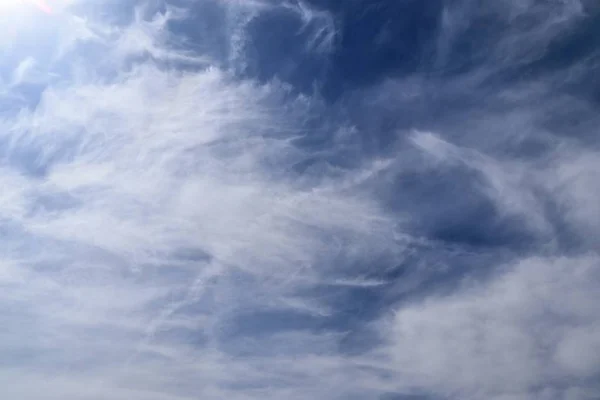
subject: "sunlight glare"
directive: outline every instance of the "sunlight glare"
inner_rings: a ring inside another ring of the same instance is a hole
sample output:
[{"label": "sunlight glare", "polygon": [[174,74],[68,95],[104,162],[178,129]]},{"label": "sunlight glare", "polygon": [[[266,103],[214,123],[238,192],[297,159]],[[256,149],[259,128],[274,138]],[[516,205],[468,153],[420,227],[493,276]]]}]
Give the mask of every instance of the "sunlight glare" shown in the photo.
[{"label": "sunlight glare", "polygon": [[4,11],[4,10],[16,7],[17,6],[22,4],[24,2],[21,0],[0,0],[0,10]]},{"label": "sunlight glare", "polygon": [[31,6],[31,5],[35,6],[40,10],[49,13],[52,11],[50,7],[45,0],[0,0],[0,12],[5,12],[16,9],[20,7],[27,6]]}]

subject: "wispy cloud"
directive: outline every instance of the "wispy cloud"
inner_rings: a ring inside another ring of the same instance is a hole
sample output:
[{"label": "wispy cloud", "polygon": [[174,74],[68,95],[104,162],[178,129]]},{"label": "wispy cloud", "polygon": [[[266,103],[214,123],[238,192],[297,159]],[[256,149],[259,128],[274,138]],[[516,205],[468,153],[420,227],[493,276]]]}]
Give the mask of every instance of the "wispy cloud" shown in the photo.
[{"label": "wispy cloud", "polygon": [[[128,27],[115,29],[92,21],[84,38],[100,38],[101,47],[89,50],[104,54],[114,66],[111,77],[97,75],[110,67],[103,63],[98,68],[80,56],[80,45],[58,55],[75,61],[74,69],[86,72],[45,87],[36,107],[3,118],[3,187],[1,214],[7,239],[3,243],[1,312],[4,329],[0,345],[6,361],[1,372],[12,396],[24,399],[37,397],[41,389],[51,398],[152,398],[161,399],[278,396],[314,381],[312,368],[343,371],[344,363],[334,354],[335,336],[298,331],[275,325],[245,342],[226,329],[261,329],[243,324],[240,317],[260,312],[290,314],[299,318],[321,318],[329,312],[326,305],[302,293],[338,267],[334,259],[352,251],[364,257],[391,254],[393,225],[380,207],[365,193],[342,184],[352,176],[320,183],[301,182],[291,169],[310,156],[293,142],[307,133],[304,121],[307,98],[289,99],[285,86],[241,81],[218,69],[201,67],[188,72],[155,62],[186,62],[195,58],[168,46],[166,26],[172,13],[168,12],[144,20],[139,12]],[[28,66],[21,62],[14,73],[22,82]],[[246,357],[234,355],[247,347],[256,354]],[[327,384],[303,392],[325,393]],[[81,29],[75,29],[67,41],[80,37]],[[127,70],[128,59],[140,56]]]},{"label": "wispy cloud", "polygon": [[[306,1],[204,1],[101,3],[75,1],[52,4],[52,16],[24,18],[14,29],[14,40],[0,42],[3,50],[0,133],[0,325],[0,383],[7,398],[90,399],[350,399],[354,398],[591,399],[599,396],[600,313],[593,300],[600,285],[598,246],[600,223],[597,140],[589,131],[596,118],[592,99],[571,90],[591,62],[588,56],[546,69],[535,63],[554,54],[554,46],[596,10],[573,0],[545,6],[536,2],[456,2],[441,9],[432,67],[351,89],[336,104],[293,86],[280,71],[256,79],[249,71],[268,61],[254,54],[257,17],[267,12],[269,24],[281,14],[294,22],[302,54],[328,61],[343,44],[341,14]],[[490,18],[499,24],[486,40],[470,42],[473,68],[453,65],[453,53],[466,47],[464,34]],[[214,42],[194,24],[193,16],[214,23]],[[524,67],[537,71],[534,77],[518,75]],[[558,111],[576,119],[568,123],[556,118]]]}]

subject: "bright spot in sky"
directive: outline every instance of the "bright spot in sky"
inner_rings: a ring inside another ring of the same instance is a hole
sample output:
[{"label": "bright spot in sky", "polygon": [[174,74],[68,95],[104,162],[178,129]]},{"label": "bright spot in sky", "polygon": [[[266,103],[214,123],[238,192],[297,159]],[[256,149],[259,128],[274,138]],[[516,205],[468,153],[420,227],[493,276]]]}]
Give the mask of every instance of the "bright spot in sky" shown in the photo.
[{"label": "bright spot in sky", "polygon": [[3,12],[20,7],[33,5],[45,12],[51,12],[51,8],[45,0],[0,0],[0,11]]},{"label": "bright spot in sky", "polygon": [[21,0],[0,0],[0,9],[4,10],[9,8],[13,8],[23,3],[23,1]]}]

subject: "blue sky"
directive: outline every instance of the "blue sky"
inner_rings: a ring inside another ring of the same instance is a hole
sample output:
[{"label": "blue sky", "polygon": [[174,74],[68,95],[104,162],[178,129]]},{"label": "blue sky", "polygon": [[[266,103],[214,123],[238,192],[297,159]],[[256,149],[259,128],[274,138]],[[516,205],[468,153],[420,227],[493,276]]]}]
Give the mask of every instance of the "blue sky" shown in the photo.
[{"label": "blue sky", "polygon": [[600,398],[600,235],[599,44],[600,7],[594,1],[480,0],[46,0],[46,12],[32,2],[0,0],[0,334],[0,388],[7,399],[130,400],[246,399],[515,400],[591,400]]}]

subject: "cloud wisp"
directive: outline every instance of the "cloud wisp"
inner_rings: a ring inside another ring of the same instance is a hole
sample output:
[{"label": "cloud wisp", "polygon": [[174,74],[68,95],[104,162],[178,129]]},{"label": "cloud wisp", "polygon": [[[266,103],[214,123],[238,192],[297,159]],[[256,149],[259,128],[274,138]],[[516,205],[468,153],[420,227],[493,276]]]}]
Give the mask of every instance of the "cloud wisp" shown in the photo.
[{"label": "cloud wisp", "polygon": [[[91,399],[508,399],[589,400],[600,397],[600,311],[594,297],[600,286],[598,175],[600,152],[594,130],[596,100],[584,84],[598,55],[592,44],[577,48],[567,61],[559,57],[600,12],[595,5],[573,0],[558,2],[432,2],[427,11],[409,1],[370,7],[362,1],[348,2],[347,10],[324,1],[173,1],[89,2],[81,0],[53,4],[52,16],[26,16],[0,44],[6,56],[0,64],[0,183],[0,228],[3,234],[0,255],[0,379],[6,398]],[[437,28],[425,34],[415,25],[415,58],[395,56],[393,17],[422,11]],[[387,65],[353,81],[350,77],[367,72],[368,63],[339,66],[366,49],[364,39]],[[363,37],[349,27],[372,33],[372,16],[390,18],[375,35]],[[473,37],[474,30],[485,25],[485,34]]]}]

